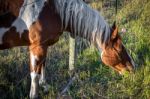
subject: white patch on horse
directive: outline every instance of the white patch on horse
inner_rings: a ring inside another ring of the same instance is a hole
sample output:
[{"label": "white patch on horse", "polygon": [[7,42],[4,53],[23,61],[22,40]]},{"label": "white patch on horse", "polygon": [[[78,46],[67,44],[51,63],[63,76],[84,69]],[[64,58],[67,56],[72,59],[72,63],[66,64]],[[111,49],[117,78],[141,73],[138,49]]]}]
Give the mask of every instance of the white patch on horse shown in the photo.
[{"label": "white patch on horse", "polygon": [[[24,0],[24,2],[20,10],[18,18],[15,20],[11,26],[12,27],[16,27],[16,31],[20,33],[20,38],[21,36],[24,31],[25,30],[29,30],[30,27],[33,23],[34,22],[38,19],[39,15],[42,10],[44,6],[44,3],[48,1],[46,0],[37,0],[39,1],[35,0]],[[2,42],[2,38],[5,32],[7,32],[10,28],[10,27],[8,28],[0,28],[0,45]]]},{"label": "white patch on horse", "polygon": [[38,56],[37,56],[32,53],[30,55],[31,60],[31,64],[33,67],[33,69],[36,65],[37,67]]},{"label": "white patch on horse", "polygon": [[103,54],[104,52],[102,50],[101,54],[101,58],[102,60]]},{"label": "white patch on horse", "polygon": [[46,81],[45,74],[45,67],[43,66],[42,65],[40,78],[39,81],[39,85],[45,90],[43,91],[47,93],[49,91],[49,87]]},{"label": "white patch on horse", "polygon": [[39,82],[40,86],[41,85],[46,82],[45,75],[45,69],[43,65],[41,69],[41,74]]},{"label": "white patch on horse", "polygon": [[30,97],[31,99],[39,97],[38,96],[38,90],[39,84],[38,83],[40,75],[35,72],[31,72],[30,74],[31,78],[31,84],[30,93]]},{"label": "white patch on horse", "polygon": [[3,42],[3,36],[5,33],[5,32],[9,30],[9,28],[0,28],[0,44],[4,43]]},{"label": "white patch on horse", "polygon": [[39,15],[42,10],[44,6],[44,2],[45,4],[46,0],[45,1],[43,0],[37,0],[39,1],[35,0],[24,0],[24,2],[20,10],[18,18],[16,19],[12,26],[15,26],[17,28],[17,32],[21,33],[20,34],[20,36],[21,36],[24,30],[29,30],[30,27],[33,23],[34,22],[38,19]]},{"label": "white patch on horse", "polygon": [[16,27],[16,32],[19,32],[20,34],[20,39],[21,37],[21,33],[25,32],[24,31],[24,30],[28,30],[26,26],[26,25],[22,19],[18,18],[17,18],[12,25],[12,26]]}]

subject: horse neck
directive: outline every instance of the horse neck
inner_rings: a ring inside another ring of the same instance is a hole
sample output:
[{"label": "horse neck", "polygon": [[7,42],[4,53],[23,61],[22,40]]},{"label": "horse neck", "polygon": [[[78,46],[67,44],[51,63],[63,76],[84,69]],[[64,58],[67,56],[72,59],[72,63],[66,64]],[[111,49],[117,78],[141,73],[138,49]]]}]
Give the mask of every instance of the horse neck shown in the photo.
[{"label": "horse neck", "polygon": [[[85,39],[90,42],[90,43],[95,45],[97,48],[102,50],[105,49],[108,44],[110,40],[111,32],[111,30],[109,26],[105,21],[104,24],[101,24],[102,21],[98,21],[102,19],[99,18],[98,20],[97,27],[93,28],[93,29],[90,27],[91,25],[85,25],[85,27],[81,27],[81,30],[76,30],[78,29],[72,27],[76,27],[72,24],[72,25],[69,24],[66,29],[66,31],[68,31],[73,38],[77,37],[77,36]],[[86,23],[88,24],[88,22]]]},{"label": "horse neck", "polygon": [[91,42],[92,43],[96,43],[100,42],[101,46],[103,44],[105,45],[109,39],[110,37],[110,30],[109,26],[101,15],[96,11],[92,9],[86,4],[80,0],[52,0],[50,1],[54,1],[55,7],[58,14],[61,20],[62,24],[62,29],[70,32],[71,36],[74,37],[78,36],[87,40]]}]

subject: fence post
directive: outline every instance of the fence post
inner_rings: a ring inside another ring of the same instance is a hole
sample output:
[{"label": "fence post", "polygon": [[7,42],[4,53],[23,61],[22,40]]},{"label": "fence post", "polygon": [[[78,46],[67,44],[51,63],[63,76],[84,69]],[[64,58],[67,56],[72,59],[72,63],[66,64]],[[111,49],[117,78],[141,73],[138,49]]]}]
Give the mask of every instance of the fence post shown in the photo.
[{"label": "fence post", "polygon": [[69,69],[70,71],[74,70],[75,63],[76,57],[76,52],[75,48],[76,42],[75,44],[75,39],[70,36],[69,39]]}]

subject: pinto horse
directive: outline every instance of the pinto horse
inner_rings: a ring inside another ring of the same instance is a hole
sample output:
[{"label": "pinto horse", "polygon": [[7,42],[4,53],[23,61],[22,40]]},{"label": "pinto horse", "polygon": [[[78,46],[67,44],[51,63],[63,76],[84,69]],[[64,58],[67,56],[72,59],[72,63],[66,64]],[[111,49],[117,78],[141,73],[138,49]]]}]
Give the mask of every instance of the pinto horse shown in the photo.
[{"label": "pinto horse", "polygon": [[10,48],[18,46],[29,46],[30,58],[30,69],[31,81],[30,98],[37,98],[38,94],[39,84],[47,90],[47,84],[45,78],[45,60],[48,46],[52,45],[58,41],[60,36],[64,31],[68,31],[72,37],[78,36],[83,38],[94,44],[96,47],[102,51],[101,56],[102,60],[104,63],[120,73],[122,73],[125,71],[132,71],[134,67],[134,63],[132,59],[126,50],[118,33],[118,29],[115,24],[111,28],[107,23],[101,15],[96,11],[90,8],[87,4],[80,0],[0,0],[0,5],[1,3],[0,10],[0,48],[1,50]]}]

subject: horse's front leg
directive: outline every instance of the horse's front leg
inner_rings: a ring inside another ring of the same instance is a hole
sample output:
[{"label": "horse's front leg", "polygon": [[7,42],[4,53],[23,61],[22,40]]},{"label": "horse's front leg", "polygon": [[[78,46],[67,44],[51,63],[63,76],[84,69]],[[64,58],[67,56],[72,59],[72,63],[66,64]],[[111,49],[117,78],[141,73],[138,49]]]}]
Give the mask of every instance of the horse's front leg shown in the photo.
[{"label": "horse's front leg", "polygon": [[47,93],[49,89],[49,87],[46,81],[45,74],[45,62],[44,62],[41,69],[41,75],[39,80],[39,84],[42,88],[45,94],[46,93]]},{"label": "horse's front leg", "polygon": [[44,67],[46,56],[47,50],[47,46],[42,45],[36,46],[38,45],[34,46],[36,45],[32,45],[29,47],[30,53],[30,67],[31,83],[30,94],[30,98],[33,99],[38,98],[39,86],[39,81],[40,83],[40,84],[44,82],[45,83],[46,83],[45,80],[45,72]]}]

